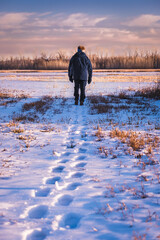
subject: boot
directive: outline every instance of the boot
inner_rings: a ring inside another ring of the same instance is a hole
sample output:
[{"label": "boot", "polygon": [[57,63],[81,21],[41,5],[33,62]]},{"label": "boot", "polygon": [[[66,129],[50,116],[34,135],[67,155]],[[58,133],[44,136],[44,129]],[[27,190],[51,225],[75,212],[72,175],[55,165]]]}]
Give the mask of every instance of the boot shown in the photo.
[{"label": "boot", "polygon": [[78,105],[78,100],[75,100],[75,105]]},{"label": "boot", "polygon": [[81,107],[84,103],[83,101],[80,101],[80,102]]}]

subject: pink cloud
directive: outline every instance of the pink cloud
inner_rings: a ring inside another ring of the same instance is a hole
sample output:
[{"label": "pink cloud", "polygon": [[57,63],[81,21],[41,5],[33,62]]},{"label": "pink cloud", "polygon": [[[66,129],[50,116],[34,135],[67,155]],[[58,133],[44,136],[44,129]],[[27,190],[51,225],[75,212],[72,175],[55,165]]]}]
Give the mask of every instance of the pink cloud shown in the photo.
[{"label": "pink cloud", "polygon": [[[54,52],[59,50],[57,49],[65,49],[70,50],[83,43],[87,48],[94,49],[93,50],[100,47],[106,49],[106,48],[117,49],[114,51],[122,51],[128,46],[144,47],[143,46],[150,48],[159,46],[160,31],[154,27],[160,19],[160,16],[146,15],[141,15],[140,17],[136,18],[129,22],[125,26],[119,23],[115,26],[108,28],[107,23],[110,17],[106,16],[100,17],[81,13],[77,13],[68,15],[60,13],[58,14],[48,13],[0,13],[0,25],[1,29],[0,34],[0,48],[1,56],[13,54],[18,55],[20,52],[25,55],[31,54],[36,51],[37,52],[45,51]],[[133,30],[132,26],[144,26],[144,22],[146,26],[153,26],[140,31],[136,28]],[[148,21],[145,21],[147,17]]]},{"label": "pink cloud", "polygon": [[160,28],[160,23],[157,22],[160,21],[160,15],[156,15],[146,14],[147,15],[142,15],[130,21],[125,25],[129,26],[144,27],[148,27],[159,26]]},{"label": "pink cloud", "polygon": [[0,14],[0,27],[3,29],[13,28],[17,28],[20,27],[23,22],[28,20],[33,14],[34,13],[26,13],[22,12],[20,13],[4,13]]}]

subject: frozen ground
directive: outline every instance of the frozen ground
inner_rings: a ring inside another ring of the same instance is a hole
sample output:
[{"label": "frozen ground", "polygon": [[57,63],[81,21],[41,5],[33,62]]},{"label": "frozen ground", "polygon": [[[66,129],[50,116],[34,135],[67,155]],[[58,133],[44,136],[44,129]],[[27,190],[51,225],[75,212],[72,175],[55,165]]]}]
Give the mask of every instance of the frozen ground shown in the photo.
[{"label": "frozen ground", "polygon": [[[10,98],[0,98],[0,105],[0,207],[0,240],[50,240],[54,239],[61,240],[81,240],[85,239],[114,240],[143,239],[152,240],[160,238],[160,181],[159,177],[160,145],[160,110],[160,101],[144,99],[108,96],[106,94],[113,93],[117,96],[120,91],[129,89],[131,96],[135,89],[150,85],[150,82],[129,82],[133,74],[129,73],[127,82],[104,82],[95,80],[91,85],[87,86],[87,98],[84,106],[75,106],[73,96],[73,85],[69,82],[63,80],[62,73],[57,74],[57,79],[45,81],[45,77],[41,75],[41,80],[35,81],[33,72],[30,81],[23,81],[29,77],[26,73],[12,79],[6,74],[1,75],[0,83],[2,90],[10,94]],[[36,108],[33,104],[30,109],[24,108],[24,104],[36,102],[46,95],[51,97],[46,99],[48,108],[41,109],[40,105]],[[126,135],[130,132],[134,133],[132,141]],[[17,98],[21,94],[27,94],[26,98]],[[121,132],[116,136],[115,131]],[[92,94],[97,96],[91,99]],[[136,144],[141,144],[139,149]],[[102,99],[98,96],[106,96]],[[105,113],[103,106],[107,109]]]}]

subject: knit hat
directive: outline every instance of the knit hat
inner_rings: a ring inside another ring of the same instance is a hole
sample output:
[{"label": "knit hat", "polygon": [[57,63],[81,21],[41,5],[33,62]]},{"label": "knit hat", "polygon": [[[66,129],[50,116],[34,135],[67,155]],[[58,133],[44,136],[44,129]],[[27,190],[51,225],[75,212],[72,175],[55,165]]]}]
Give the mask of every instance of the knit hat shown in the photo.
[{"label": "knit hat", "polygon": [[78,52],[79,50],[84,51],[85,49],[85,47],[81,45],[79,46],[78,47]]}]

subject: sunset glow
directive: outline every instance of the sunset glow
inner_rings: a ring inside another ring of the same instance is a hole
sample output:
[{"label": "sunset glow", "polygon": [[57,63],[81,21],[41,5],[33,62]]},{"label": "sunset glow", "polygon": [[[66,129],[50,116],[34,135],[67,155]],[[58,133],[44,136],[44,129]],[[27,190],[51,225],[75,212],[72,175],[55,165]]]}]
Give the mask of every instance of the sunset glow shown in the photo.
[{"label": "sunset glow", "polygon": [[61,50],[68,54],[72,53],[75,49],[77,45],[81,44],[85,45],[88,51],[93,53],[97,53],[102,51],[109,54],[123,54],[133,49],[148,50],[159,50],[160,28],[160,1],[156,0],[150,1],[141,1],[135,0],[134,3],[129,3],[124,0],[121,1],[115,0],[111,3],[102,0],[98,1],[86,1],[82,0],[80,4],[73,1],[52,1],[48,0],[44,1],[21,1],[17,0],[13,1],[9,0],[2,0],[0,14],[0,52],[2,57],[13,56],[33,56],[38,55],[42,52],[46,52],[48,54],[54,54],[56,51]]}]

